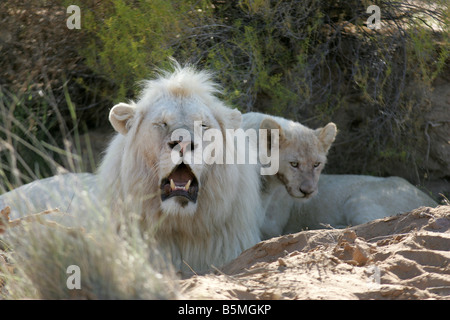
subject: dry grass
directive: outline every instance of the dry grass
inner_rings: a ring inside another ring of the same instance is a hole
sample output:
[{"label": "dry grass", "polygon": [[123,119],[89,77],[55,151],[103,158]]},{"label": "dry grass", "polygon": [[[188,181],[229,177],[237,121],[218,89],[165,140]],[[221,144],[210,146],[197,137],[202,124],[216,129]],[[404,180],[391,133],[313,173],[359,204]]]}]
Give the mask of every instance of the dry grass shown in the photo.
[{"label": "dry grass", "polygon": [[[153,245],[150,235],[143,236],[135,223],[122,224],[119,233],[115,220],[108,216],[107,209],[103,212],[98,212],[98,219],[85,217],[90,221],[75,222],[73,227],[67,227],[48,219],[43,220],[43,214],[52,220],[52,212],[47,211],[6,222],[9,227],[4,234],[4,242],[5,250],[1,255],[4,262],[0,264],[0,280],[2,297],[7,299],[173,299],[178,297],[172,269],[165,262]],[[71,274],[66,269],[73,264],[80,268],[81,289],[69,289],[66,282]],[[7,217],[7,210],[2,212]]]}]

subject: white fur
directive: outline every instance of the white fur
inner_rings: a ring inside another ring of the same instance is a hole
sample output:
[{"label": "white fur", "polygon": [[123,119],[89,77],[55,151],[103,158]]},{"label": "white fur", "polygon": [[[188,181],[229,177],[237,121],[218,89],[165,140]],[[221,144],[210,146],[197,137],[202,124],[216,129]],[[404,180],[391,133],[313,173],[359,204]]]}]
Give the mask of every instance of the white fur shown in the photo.
[{"label": "white fur", "polygon": [[361,175],[327,175],[323,174],[319,182],[319,188],[317,196],[305,202],[299,203],[292,199],[290,203],[290,218],[285,224],[283,233],[294,233],[306,228],[322,228],[327,225],[338,228],[357,225],[378,219],[410,211],[421,206],[435,207],[437,203],[427,195],[402,178],[396,177],[385,178]]},{"label": "white fur", "polygon": [[[260,183],[258,165],[216,164],[191,164],[191,170],[199,181],[199,191],[196,203],[190,202],[183,208],[175,197],[161,202],[161,179],[169,175],[175,166],[171,160],[168,144],[171,140],[171,132],[178,128],[184,128],[192,132],[194,121],[201,121],[209,128],[219,129],[223,133],[224,145],[232,143],[225,139],[227,129],[238,129],[241,123],[241,112],[226,107],[215,95],[218,91],[216,83],[212,82],[208,73],[176,66],[174,73],[163,73],[158,79],[145,82],[144,90],[136,103],[120,103],[111,109],[109,119],[117,133],[108,147],[96,176],[88,174],[70,174],[37,181],[1,196],[0,203],[12,206],[12,218],[57,207],[82,221],[89,220],[85,214],[98,212],[87,206],[87,202],[97,204],[103,210],[105,202],[109,209],[99,214],[109,216],[109,210],[117,217],[135,219],[140,222],[141,229],[155,236],[158,245],[171,260],[177,270],[201,272],[207,270],[213,265],[218,267],[237,257],[241,252],[260,241],[259,227],[264,217],[259,193]],[[72,221],[64,224],[80,225]],[[234,147],[235,153],[241,151]]]},{"label": "white fur", "polygon": [[[336,135],[337,130],[334,123],[330,123],[323,128],[313,130],[299,123],[282,118],[259,113],[251,113],[243,114],[242,128],[247,129],[279,129],[279,172],[275,175],[261,176],[263,186],[261,192],[262,201],[265,214],[265,219],[261,229],[264,239],[280,235],[289,218],[291,204],[294,198],[299,202],[306,201],[317,193],[317,186],[321,172],[326,163],[328,151]],[[297,167],[292,167],[291,162],[299,163]],[[304,193],[305,188],[309,190],[308,194]],[[316,163],[320,164],[315,168]]]},{"label": "white fur", "polygon": [[[297,178],[292,175],[286,174],[286,181],[281,181],[275,177],[266,176],[262,178],[264,186],[261,193],[265,214],[265,220],[262,226],[262,235],[267,238],[283,234],[297,232],[303,229],[321,228],[327,225],[339,228],[360,224],[376,219],[409,211],[421,206],[437,206],[436,202],[424,193],[402,178],[396,177],[382,178],[378,177],[355,175],[321,175],[315,194],[307,199],[302,198],[288,192],[287,188],[298,180],[297,185],[301,184],[302,176]],[[334,140],[335,131],[324,131],[324,135],[318,135],[321,143],[320,137],[324,138],[326,148],[320,148],[320,144],[305,143],[315,140],[312,130],[290,120],[257,113],[244,114],[243,121],[243,127],[256,129],[264,124],[263,120],[268,118],[278,123],[282,131],[285,144],[280,144],[280,169],[289,172],[283,164],[293,155],[303,154],[302,160],[310,158],[309,162],[319,159],[326,163],[326,152],[324,152]]]},{"label": "white fur", "polygon": [[200,186],[197,203],[190,202],[186,207],[181,207],[176,197],[161,202],[159,186],[163,178],[168,176],[175,166],[171,160],[168,144],[171,140],[171,133],[178,128],[184,128],[193,133],[193,121],[201,121],[211,128],[220,129],[225,134],[225,129],[235,129],[240,126],[241,116],[239,112],[228,108],[213,95],[217,92],[217,87],[211,80],[207,73],[194,71],[193,69],[176,67],[175,72],[162,74],[160,78],[147,82],[138,102],[127,105],[122,103],[111,110],[110,119],[113,126],[118,132],[107,149],[106,154],[99,169],[99,175],[103,185],[108,186],[109,194],[105,195],[112,198],[112,210],[122,214],[135,215],[142,220],[143,229],[155,229],[158,243],[170,256],[177,269],[187,272],[191,268],[197,272],[209,269],[211,265],[220,266],[236,257],[244,250],[260,241],[259,228],[263,213],[260,202],[258,169],[256,165],[203,164],[191,164],[192,171],[198,179]]},{"label": "white fur", "polygon": [[15,189],[0,196],[0,210],[9,205],[11,209],[10,219],[12,220],[47,210],[58,209],[61,213],[51,215],[51,219],[68,226],[81,225],[86,226],[87,222],[94,217],[94,212],[99,212],[101,207],[96,195],[97,191],[97,184],[96,177],[92,174],[87,173],[77,174],[69,173],[67,174],[58,175],[48,178],[34,181]]}]

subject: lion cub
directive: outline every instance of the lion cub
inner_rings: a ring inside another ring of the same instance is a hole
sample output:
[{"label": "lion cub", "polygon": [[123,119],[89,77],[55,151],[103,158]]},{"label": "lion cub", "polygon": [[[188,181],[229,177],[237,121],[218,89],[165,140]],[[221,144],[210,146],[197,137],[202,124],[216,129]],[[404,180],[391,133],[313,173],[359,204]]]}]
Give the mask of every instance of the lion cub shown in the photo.
[{"label": "lion cub", "polygon": [[331,122],[323,128],[312,130],[298,123],[281,118],[257,113],[251,113],[243,115],[243,127],[257,129],[279,129],[279,170],[277,174],[270,176],[261,176],[262,182],[261,194],[265,212],[265,219],[261,228],[263,239],[299,231],[305,228],[314,229],[329,225],[339,228],[355,225],[407,211],[423,206],[435,207],[437,203],[429,196],[415,187],[404,179],[397,177],[389,177],[385,178],[360,175],[322,175],[319,183],[319,176],[325,164],[327,153],[336,136],[336,126]]},{"label": "lion cub", "polygon": [[[335,123],[328,123],[324,128],[311,129],[299,123],[282,118],[259,113],[248,113],[243,115],[242,127],[246,130],[251,128],[256,130],[265,128],[270,135],[271,129],[279,129],[278,147],[279,151],[279,169],[276,174],[262,176],[262,188],[261,193],[265,215],[262,231],[263,238],[268,238],[280,235],[288,221],[294,198],[302,202],[312,197],[317,193],[320,174],[326,164],[328,151],[334,140],[337,133],[337,129]],[[267,137],[268,144],[272,141],[271,137]]]}]

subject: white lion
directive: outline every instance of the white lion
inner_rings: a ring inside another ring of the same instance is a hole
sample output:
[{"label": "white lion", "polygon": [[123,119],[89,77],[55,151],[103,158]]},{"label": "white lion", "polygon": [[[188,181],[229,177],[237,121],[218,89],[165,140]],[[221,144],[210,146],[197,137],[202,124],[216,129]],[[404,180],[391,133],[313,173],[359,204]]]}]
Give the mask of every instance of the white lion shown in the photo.
[{"label": "white lion", "polygon": [[[238,129],[241,124],[241,112],[226,107],[215,95],[218,87],[212,82],[208,73],[195,71],[191,68],[176,68],[174,73],[164,75],[158,79],[147,82],[138,102],[129,104],[121,103],[111,109],[109,119],[117,134],[109,145],[99,170],[100,184],[109,187],[113,210],[138,215],[144,229],[155,229],[158,244],[171,254],[172,261],[179,270],[187,271],[191,268],[197,272],[207,270],[211,265],[220,266],[236,257],[244,250],[260,241],[259,228],[263,215],[259,192],[260,180],[256,165],[214,164],[196,163],[190,158],[199,146],[195,136],[194,122],[201,122],[203,130],[216,129],[222,131],[223,145],[234,148],[226,138],[226,129]],[[180,137],[176,132],[182,129],[187,130],[194,139]],[[174,149],[180,154],[181,163],[175,164],[172,159]],[[209,144],[203,142],[203,149]]]},{"label": "white lion", "polygon": [[[313,130],[299,123],[282,118],[259,113],[252,112],[243,115],[242,128],[247,129],[267,129],[268,134],[273,129],[279,129],[279,171],[274,175],[261,176],[262,182],[261,195],[265,212],[265,218],[262,228],[262,235],[266,238],[280,235],[290,215],[290,207],[295,199],[302,202],[316,195],[320,175],[327,161],[327,153],[335,138],[337,131],[335,123],[329,123],[324,127]],[[270,143],[272,139],[268,137],[267,141]]]},{"label": "white lion", "polygon": [[[218,267],[237,257],[241,252],[260,241],[260,228],[264,213],[261,206],[258,165],[212,163],[196,162],[189,157],[200,147],[195,135],[194,121],[202,124],[199,130],[216,129],[222,132],[222,144],[239,156],[239,152],[247,152],[234,146],[234,141],[227,139],[226,129],[239,129],[241,124],[241,113],[224,105],[215,95],[219,91],[208,73],[196,71],[192,68],[176,66],[174,73],[164,73],[158,79],[147,81],[138,101],[127,104],[119,103],[110,110],[109,120],[117,133],[108,147],[96,176],[85,174],[68,174],[37,181],[1,196],[0,201],[5,205],[10,205],[15,217],[59,206],[62,211],[68,211],[79,219],[86,220],[81,211],[93,211],[85,208],[77,211],[77,206],[84,203],[77,191],[82,192],[89,200],[107,202],[111,212],[139,221],[142,230],[153,232],[157,244],[171,259],[176,269],[189,273],[192,269],[196,272],[206,271],[213,265]],[[193,138],[178,135],[181,129],[190,134]],[[173,163],[173,152],[179,154],[179,162]],[[203,149],[213,142],[203,141]]]},{"label": "white lion", "polygon": [[264,239],[284,234],[296,232],[308,228],[320,228],[328,225],[339,228],[363,223],[402,212],[406,212],[421,206],[437,206],[436,202],[424,193],[402,178],[394,177],[384,178],[354,175],[330,175],[320,174],[326,162],[327,153],[336,136],[336,126],[331,122],[323,128],[312,130],[300,124],[283,118],[271,116],[259,113],[248,113],[243,116],[243,128],[266,129],[272,128],[280,130],[279,158],[279,172],[273,176],[261,176],[263,186],[261,193],[265,215],[265,220],[261,228]]}]

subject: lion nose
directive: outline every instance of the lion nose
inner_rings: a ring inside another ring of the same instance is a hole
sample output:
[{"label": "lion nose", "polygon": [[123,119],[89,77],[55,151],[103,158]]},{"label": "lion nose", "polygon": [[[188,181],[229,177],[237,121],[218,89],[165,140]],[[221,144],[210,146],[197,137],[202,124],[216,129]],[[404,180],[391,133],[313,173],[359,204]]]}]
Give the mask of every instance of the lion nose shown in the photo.
[{"label": "lion nose", "polygon": [[308,183],[304,183],[300,186],[299,191],[305,195],[306,197],[314,192],[314,185],[312,183],[306,182]]},{"label": "lion nose", "polygon": [[177,146],[179,146],[180,150],[179,151],[181,155],[185,154],[188,149],[191,151],[193,151],[195,146],[193,141],[188,141],[176,140],[168,143],[169,147],[172,149],[173,149]]}]

